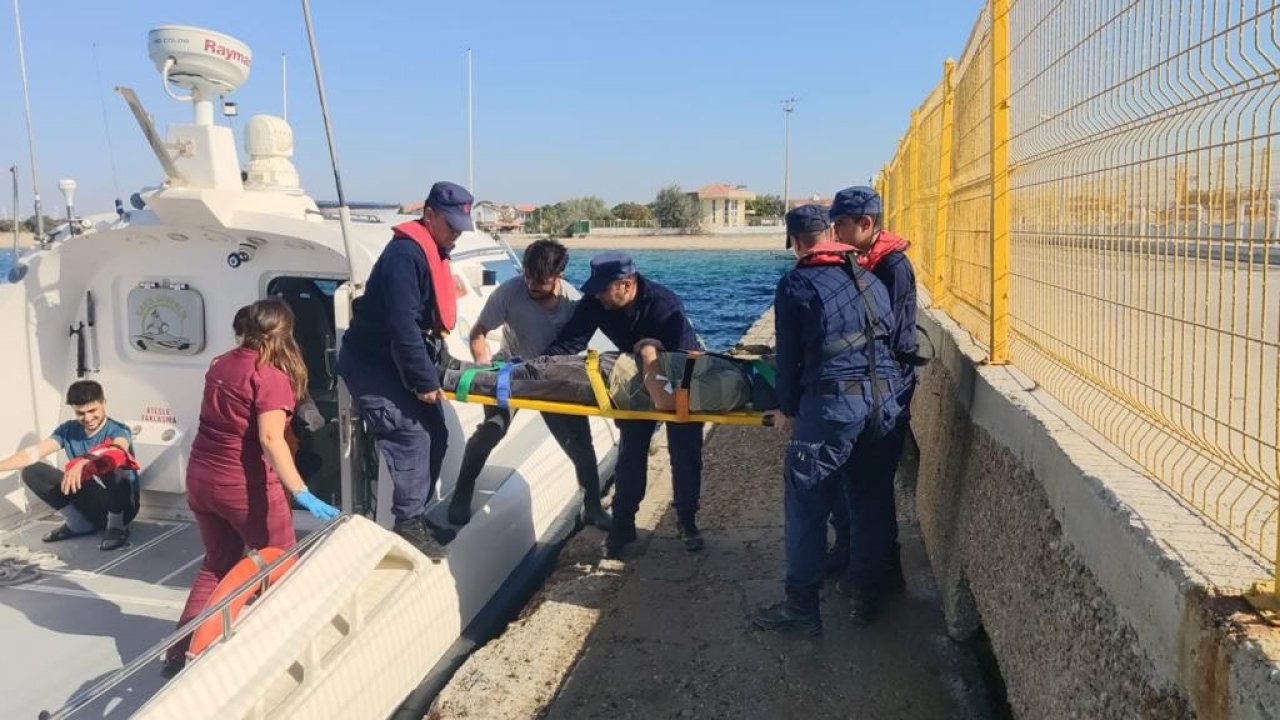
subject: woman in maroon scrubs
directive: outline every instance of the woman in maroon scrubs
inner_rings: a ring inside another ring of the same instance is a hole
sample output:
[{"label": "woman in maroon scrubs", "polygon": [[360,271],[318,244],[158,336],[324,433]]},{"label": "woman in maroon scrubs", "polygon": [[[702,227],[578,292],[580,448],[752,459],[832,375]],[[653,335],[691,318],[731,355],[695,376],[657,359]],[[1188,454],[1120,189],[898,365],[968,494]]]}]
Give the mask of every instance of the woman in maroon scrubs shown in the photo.
[{"label": "woman in maroon scrubs", "polygon": [[[197,435],[193,442],[186,475],[188,503],[196,518],[206,553],[179,621],[179,627],[202,612],[216,585],[244,555],[246,548],[259,549],[268,546],[286,549],[294,545],[295,539],[289,495],[320,520],[336,517],[339,511],[311,494],[297,469],[284,432],[297,403],[306,398],[307,371],[293,336],[293,315],[287,304],[277,298],[255,302],[237,316],[238,347],[214,359],[207,373]],[[168,650],[165,673],[173,674],[184,665],[188,639]]]}]

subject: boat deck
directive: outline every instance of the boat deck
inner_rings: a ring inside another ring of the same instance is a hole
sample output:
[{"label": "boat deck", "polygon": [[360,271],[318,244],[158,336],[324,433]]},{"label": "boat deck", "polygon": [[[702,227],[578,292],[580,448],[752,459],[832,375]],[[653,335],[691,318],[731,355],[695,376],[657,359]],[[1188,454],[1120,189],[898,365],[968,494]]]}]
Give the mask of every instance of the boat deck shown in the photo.
[{"label": "boat deck", "polygon": [[[39,538],[62,522],[56,514],[46,514],[0,535],[0,544],[15,545],[57,556],[38,579],[24,584],[0,588],[0,627],[5,628],[6,670],[0,674],[0,715],[12,718],[35,718],[43,709],[52,711],[136,657],[172,632],[203,554],[198,531],[192,522],[137,519],[131,526],[130,548],[113,552],[99,551],[99,534],[44,545]],[[83,717],[127,718],[163,684],[158,661],[154,672],[140,672],[83,711]]]}]

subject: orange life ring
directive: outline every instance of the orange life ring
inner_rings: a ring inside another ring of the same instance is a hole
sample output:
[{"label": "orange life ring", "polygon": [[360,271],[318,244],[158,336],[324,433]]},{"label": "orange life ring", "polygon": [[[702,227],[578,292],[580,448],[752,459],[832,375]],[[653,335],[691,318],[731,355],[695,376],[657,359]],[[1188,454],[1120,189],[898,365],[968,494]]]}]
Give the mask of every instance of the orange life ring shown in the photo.
[{"label": "orange life ring", "polygon": [[[239,588],[250,578],[281,556],[286,551],[275,547],[265,547],[259,550],[250,550],[219,582],[205,605],[205,610],[220,602]],[[203,622],[193,633],[187,655],[190,660],[199,655],[222,636],[222,615],[217,614]],[[232,624],[243,608],[264,589],[262,583],[258,582],[245,589],[228,604]],[[270,572],[267,579],[267,587],[277,583],[296,564],[296,557],[290,557]]]}]

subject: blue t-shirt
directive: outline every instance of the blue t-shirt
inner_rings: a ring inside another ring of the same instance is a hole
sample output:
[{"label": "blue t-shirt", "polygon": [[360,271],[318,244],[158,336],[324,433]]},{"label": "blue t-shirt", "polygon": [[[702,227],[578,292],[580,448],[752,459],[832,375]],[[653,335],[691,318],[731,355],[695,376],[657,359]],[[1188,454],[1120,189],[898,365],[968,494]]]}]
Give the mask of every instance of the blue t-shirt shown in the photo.
[{"label": "blue t-shirt", "polygon": [[[127,440],[129,453],[134,454],[132,434],[128,427],[108,417],[97,432],[87,437],[83,427],[78,420],[69,420],[60,425],[53,431],[52,436],[69,460],[85,454],[93,448],[115,438],[123,438]],[[127,471],[126,475],[131,481],[136,479],[137,475],[136,471]]]}]

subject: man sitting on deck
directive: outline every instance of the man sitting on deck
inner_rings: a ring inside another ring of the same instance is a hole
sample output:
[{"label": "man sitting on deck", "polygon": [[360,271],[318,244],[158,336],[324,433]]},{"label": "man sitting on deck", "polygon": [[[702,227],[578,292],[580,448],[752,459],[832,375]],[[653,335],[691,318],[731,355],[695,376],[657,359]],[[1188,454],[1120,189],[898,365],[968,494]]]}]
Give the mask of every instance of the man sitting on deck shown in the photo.
[{"label": "man sitting on deck", "polygon": [[[105,530],[99,549],[109,551],[124,547],[128,539],[128,524],[138,511],[137,464],[133,458],[132,434],[126,426],[107,416],[103,389],[98,382],[81,379],[67,389],[66,401],[77,417],[58,426],[50,437],[20,451],[0,462],[0,473],[22,469],[22,481],[33,493],[63,516],[64,523],[43,536],[42,540],[48,544]],[[39,460],[60,450],[65,452],[68,462],[62,471]]]}]

